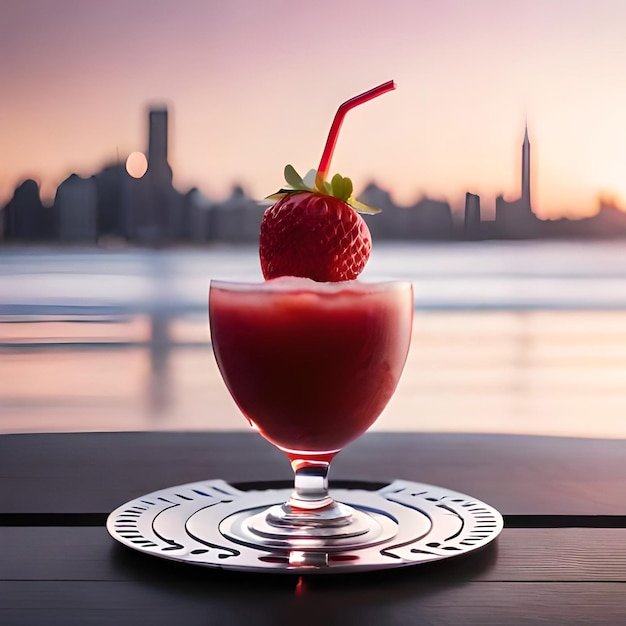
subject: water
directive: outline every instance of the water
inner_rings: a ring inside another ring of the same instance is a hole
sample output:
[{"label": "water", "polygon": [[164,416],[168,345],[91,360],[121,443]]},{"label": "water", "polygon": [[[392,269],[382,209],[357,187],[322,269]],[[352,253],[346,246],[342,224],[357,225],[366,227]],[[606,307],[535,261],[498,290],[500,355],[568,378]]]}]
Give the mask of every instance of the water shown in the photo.
[{"label": "water", "polygon": [[[397,393],[373,429],[404,431],[504,432],[595,437],[626,437],[626,242],[579,243],[571,242],[484,243],[411,245],[378,244],[363,279],[409,279],[416,287],[415,329],[409,359]],[[262,280],[255,247],[215,247],[209,249],[101,251],[0,248],[0,432],[107,430],[242,430],[248,427],[223,386],[210,349],[206,310],[209,279]]]},{"label": "water", "polygon": [[[541,242],[492,242],[441,244],[377,244],[362,279],[372,280],[392,278],[411,280],[416,287],[416,309],[455,310],[626,309],[626,242]],[[216,247],[199,250],[170,250],[166,251],[128,250],[113,252],[85,250],[50,251],[0,248],[0,315],[19,315],[30,314],[162,310],[196,312],[205,310],[209,278],[240,280],[261,280],[257,251],[254,246]]]}]

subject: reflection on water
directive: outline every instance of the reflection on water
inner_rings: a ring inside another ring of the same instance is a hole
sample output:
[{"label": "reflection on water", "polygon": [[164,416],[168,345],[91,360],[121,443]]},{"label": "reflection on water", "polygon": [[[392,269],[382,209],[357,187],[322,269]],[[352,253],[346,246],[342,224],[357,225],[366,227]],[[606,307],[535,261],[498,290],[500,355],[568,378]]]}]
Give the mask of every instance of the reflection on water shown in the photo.
[{"label": "reflection on water", "polygon": [[[415,319],[413,342],[405,372],[396,394],[374,429],[405,431],[511,432],[565,435],[626,437],[626,311],[417,312]],[[33,322],[24,317],[0,323],[0,432],[111,430],[158,430],[183,429],[242,430],[249,428],[223,385],[210,348],[206,315],[170,317],[165,311],[109,317],[47,318]]]},{"label": "reflection on water", "polygon": [[[393,278],[412,280],[416,295],[415,331],[407,366],[395,396],[374,428],[385,430],[482,431],[598,436],[626,436],[626,246],[621,242],[483,242],[468,244],[377,244],[362,278],[372,280]],[[211,277],[232,280],[261,280],[256,247],[216,246],[206,248],[156,251],[136,249],[115,251],[0,248],[0,432],[79,430],[206,429],[245,429],[249,428],[225,390],[209,346],[207,314],[208,283]]]},{"label": "reflection on water", "polygon": [[151,411],[156,417],[165,413],[171,403],[169,366],[171,345],[169,334],[169,319],[163,312],[153,312],[150,318],[151,341],[148,345],[150,366],[148,398]]}]

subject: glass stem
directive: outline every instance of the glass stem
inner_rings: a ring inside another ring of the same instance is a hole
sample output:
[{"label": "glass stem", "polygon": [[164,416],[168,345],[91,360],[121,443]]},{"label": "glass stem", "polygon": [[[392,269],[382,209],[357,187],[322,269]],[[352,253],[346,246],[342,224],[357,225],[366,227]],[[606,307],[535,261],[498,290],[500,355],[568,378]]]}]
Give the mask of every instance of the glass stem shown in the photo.
[{"label": "glass stem", "polygon": [[315,510],[335,504],[328,491],[328,474],[330,466],[330,461],[313,460],[293,459],[291,463],[294,473],[294,490],[289,498],[288,505],[296,509]]},{"label": "glass stem", "polygon": [[[265,521],[271,528],[279,528],[288,534],[304,533],[303,528],[307,528],[307,532],[326,536],[330,532],[334,533],[337,528],[351,526],[354,510],[349,506],[335,501],[330,495],[328,489],[328,473],[334,452],[318,455],[323,458],[303,458],[289,455],[294,474],[294,489],[289,498],[284,504],[271,507],[265,515]],[[363,529],[359,526],[350,533],[362,534]]]}]

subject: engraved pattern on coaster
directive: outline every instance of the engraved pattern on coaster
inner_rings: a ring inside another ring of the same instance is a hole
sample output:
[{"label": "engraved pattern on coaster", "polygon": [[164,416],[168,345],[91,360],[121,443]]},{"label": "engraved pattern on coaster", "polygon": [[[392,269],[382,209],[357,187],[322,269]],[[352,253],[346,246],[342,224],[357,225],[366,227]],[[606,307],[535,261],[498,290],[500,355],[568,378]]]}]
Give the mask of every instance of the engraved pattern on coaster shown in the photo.
[{"label": "engraved pattern on coaster", "polygon": [[287,499],[292,488],[242,491],[219,479],[172,487],[142,496],[119,507],[108,516],[107,530],[114,539],[135,550],[163,558],[209,567],[233,570],[301,574],[342,573],[397,568],[446,559],[477,550],[494,540],[503,529],[503,517],[492,507],[472,497],[440,487],[407,481],[397,480],[376,491],[361,489],[331,489],[333,497],[378,520],[381,530],[373,535],[331,542],[305,542],[296,549],[276,543],[269,545],[257,544],[244,523],[248,516]]}]

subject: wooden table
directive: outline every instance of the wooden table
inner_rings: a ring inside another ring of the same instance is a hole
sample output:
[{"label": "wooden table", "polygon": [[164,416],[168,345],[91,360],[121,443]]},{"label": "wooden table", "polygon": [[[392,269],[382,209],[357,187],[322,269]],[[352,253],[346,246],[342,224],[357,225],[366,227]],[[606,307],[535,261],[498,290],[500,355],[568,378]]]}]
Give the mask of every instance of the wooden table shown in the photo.
[{"label": "wooden table", "polygon": [[336,457],[331,478],[390,482],[394,477],[439,485],[469,494],[494,506],[505,515],[505,529],[496,541],[478,553],[437,563],[369,574],[305,577],[224,572],[161,560],[126,549],[110,539],[103,525],[109,512],[128,500],[161,488],[211,478],[223,478],[229,482],[290,480],[290,468],[280,453],[253,433],[87,433],[81,434],[0,435],[0,625],[42,624],[83,625],[94,624],[256,624],[513,624],[542,622],[549,624],[626,624],[626,441],[445,434],[367,434]]}]

